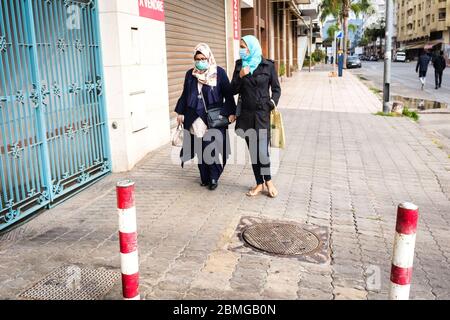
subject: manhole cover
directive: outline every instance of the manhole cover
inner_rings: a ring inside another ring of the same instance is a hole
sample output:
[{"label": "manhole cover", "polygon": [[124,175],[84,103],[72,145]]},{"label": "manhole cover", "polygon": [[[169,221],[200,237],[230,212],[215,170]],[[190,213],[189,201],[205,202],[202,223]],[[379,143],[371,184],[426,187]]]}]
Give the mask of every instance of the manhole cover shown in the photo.
[{"label": "manhole cover", "polygon": [[102,268],[96,269],[92,269],[74,265],[65,265],[53,271],[48,275],[30,288],[19,294],[19,298],[38,300],[96,300],[100,299],[109,292],[116,282],[120,277],[120,273]]},{"label": "manhole cover", "polygon": [[246,243],[259,250],[270,253],[284,255],[304,255],[314,251],[320,246],[320,239],[313,233],[304,229],[297,225],[292,224],[274,223],[262,223],[250,226],[243,231],[242,236]]}]

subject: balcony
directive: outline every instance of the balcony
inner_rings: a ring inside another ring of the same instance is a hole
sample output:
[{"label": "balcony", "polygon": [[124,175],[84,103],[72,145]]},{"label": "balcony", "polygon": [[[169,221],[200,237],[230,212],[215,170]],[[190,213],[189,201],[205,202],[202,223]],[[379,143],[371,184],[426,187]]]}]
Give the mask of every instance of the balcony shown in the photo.
[{"label": "balcony", "polygon": [[413,10],[414,6],[413,1],[408,1],[407,5],[406,6],[407,11],[409,10]]},{"label": "balcony", "polygon": [[407,17],[406,22],[408,24],[413,24],[414,20],[414,16],[412,15],[411,15]]},{"label": "balcony", "polygon": [[254,1],[252,0],[242,0],[240,2],[241,4],[241,8],[253,8],[254,6]]}]

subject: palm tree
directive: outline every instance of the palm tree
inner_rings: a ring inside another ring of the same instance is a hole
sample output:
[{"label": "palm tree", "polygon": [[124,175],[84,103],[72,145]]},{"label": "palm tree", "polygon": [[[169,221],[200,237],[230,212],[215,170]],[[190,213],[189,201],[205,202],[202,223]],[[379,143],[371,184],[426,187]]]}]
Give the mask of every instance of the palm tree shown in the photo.
[{"label": "palm tree", "polygon": [[338,25],[342,25],[343,33],[343,42],[344,62],[344,66],[346,66],[347,54],[347,46],[348,40],[349,26],[348,19],[349,21],[350,12],[353,12],[358,18],[360,14],[370,14],[373,12],[373,8],[369,0],[322,0],[322,4],[320,6],[321,10],[321,14],[320,18],[323,23],[329,16],[331,16],[338,20]]}]

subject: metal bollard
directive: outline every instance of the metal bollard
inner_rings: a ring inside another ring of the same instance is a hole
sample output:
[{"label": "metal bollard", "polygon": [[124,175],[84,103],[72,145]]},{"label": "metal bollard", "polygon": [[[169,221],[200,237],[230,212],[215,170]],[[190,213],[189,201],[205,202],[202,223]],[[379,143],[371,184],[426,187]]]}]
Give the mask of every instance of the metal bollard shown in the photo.
[{"label": "metal bollard", "polygon": [[418,218],[418,207],[411,203],[406,202],[398,205],[396,227],[390,280],[391,281],[389,295],[389,300],[409,300],[410,287],[412,275],[415,243]]},{"label": "metal bollard", "polygon": [[119,219],[119,230],[120,250],[121,264],[122,282],[123,296],[125,300],[140,300],[139,287],[139,269],[137,243],[137,231],[136,214],[134,190],[134,182],[129,180],[125,180],[117,183],[116,189],[117,199],[117,204]]}]

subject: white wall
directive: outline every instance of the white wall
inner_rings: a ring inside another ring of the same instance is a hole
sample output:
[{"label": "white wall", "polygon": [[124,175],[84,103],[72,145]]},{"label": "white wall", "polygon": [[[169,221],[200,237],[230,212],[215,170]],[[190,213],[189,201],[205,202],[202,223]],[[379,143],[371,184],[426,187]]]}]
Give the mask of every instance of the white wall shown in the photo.
[{"label": "white wall", "polygon": [[[169,142],[170,138],[170,128],[168,106],[167,66],[164,22],[153,20],[139,16],[138,0],[99,0],[100,21],[105,79],[106,100],[110,135],[113,171],[117,172],[128,171],[149,152]],[[113,122],[117,124],[117,129],[112,128]],[[137,28],[137,31],[132,32],[132,28]]]}]

